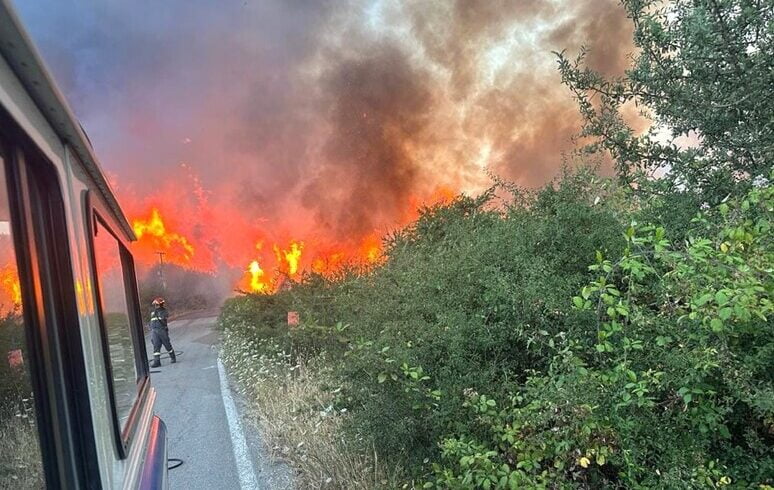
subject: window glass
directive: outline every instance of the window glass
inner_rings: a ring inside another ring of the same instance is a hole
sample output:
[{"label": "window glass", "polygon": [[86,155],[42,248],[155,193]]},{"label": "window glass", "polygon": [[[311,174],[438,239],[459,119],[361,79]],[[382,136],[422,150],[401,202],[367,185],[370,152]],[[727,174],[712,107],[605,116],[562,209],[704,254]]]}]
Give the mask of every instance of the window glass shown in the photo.
[{"label": "window glass", "polygon": [[113,387],[117,413],[122,429],[137,396],[137,378],[134,343],[132,338],[130,321],[121,258],[121,247],[118,241],[98,220],[95,229],[94,245],[103,319],[107,335]]},{"label": "window glass", "polygon": [[33,394],[30,379],[30,356],[25,335],[25,324],[22,314],[21,291],[11,230],[4,162],[0,153],[0,488],[42,488],[44,484],[43,468],[34,411]]}]

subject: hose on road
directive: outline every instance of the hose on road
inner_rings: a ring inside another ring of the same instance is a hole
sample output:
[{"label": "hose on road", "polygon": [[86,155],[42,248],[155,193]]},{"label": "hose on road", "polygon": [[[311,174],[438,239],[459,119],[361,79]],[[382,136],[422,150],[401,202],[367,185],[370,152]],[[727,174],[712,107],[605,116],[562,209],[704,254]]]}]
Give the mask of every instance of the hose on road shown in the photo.
[{"label": "hose on road", "polygon": [[[169,355],[170,354],[166,353],[158,358],[160,359],[158,360],[169,359]],[[185,352],[174,350],[176,357],[181,355]],[[155,370],[157,371],[151,370],[150,373],[159,373],[162,371]]]},{"label": "hose on road", "polygon": [[177,458],[168,458],[168,463],[174,463],[172,466],[168,465],[168,470],[171,470],[179,467],[183,465],[184,463],[185,462],[181,459]]},{"label": "hose on road", "polygon": [[[167,359],[169,358],[169,354],[168,352],[159,357],[161,358],[159,359]],[[175,350],[175,355],[178,356],[182,355],[184,352],[185,351],[181,351]]]}]

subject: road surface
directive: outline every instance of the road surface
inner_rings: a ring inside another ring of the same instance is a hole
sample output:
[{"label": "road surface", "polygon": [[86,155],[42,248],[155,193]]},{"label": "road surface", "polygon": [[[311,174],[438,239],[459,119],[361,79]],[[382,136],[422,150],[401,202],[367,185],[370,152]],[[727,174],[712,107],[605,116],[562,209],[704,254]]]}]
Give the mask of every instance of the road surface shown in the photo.
[{"label": "road surface", "polygon": [[[170,490],[292,489],[291,472],[287,466],[271,461],[267,455],[264,444],[256,430],[240,416],[242,402],[230,389],[228,380],[218,360],[217,347],[219,336],[214,328],[216,311],[208,314],[193,315],[170,322],[170,338],[173,346],[179,354],[177,364],[170,364],[165,354],[160,368],[151,369],[152,382],[157,391],[156,412],[167,424],[169,457],[183,459],[183,465],[169,471]],[[153,359],[150,351],[148,358]]]}]

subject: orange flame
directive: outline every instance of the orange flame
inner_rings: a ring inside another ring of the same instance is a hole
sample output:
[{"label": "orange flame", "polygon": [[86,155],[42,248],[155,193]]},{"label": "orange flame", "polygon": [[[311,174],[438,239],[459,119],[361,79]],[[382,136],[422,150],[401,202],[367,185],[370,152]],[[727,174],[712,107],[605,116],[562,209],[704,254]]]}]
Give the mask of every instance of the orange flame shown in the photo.
[{"label": "orange flame", "polygon": [[273,247],[277,261],[281,268],[286,269],[287,274],[294,277],[299,271],[301,257],[304,244],[300,242],[291,241],[290,248],[286,250],[282,249],[277,245]]},{"label": "orange flame", "polygon": [[323,257],[319,257],[312,261],[311,270],[315,273],[324,275],[340,268],[345,262],[345,254],[341,252],[329,254]]},{"label": "orange flame", "polygon": [[367,264],[374,264],[378,262],[382,256],[382,242],[376,234],[371,234],[364,238],[360,246],[360,254]]},{"label": "orange flame", "polygon": [[[339,270],[347,264],[373,265],[379,263],[383,258],[382,242],[376,233],[372,233],[364,238],[357,247],[353,247],[351,253],[338,249],[323,251],[319,249],[314,254],[306,254],[304,242],[296,241],[290,241],[289,246],[284,248],[277,244],[273,244],[274,257],[268,256],[268,262],[272,259],[276,261],[276,268],[268,268],[274,272],[268,273],[258,264],[267,262],[267,256],[260,260],[253,260],[248,267],[243,284],[249,284],[251,292],[264,293],[274,293],[283,283],[283,275],[296,280],[304,269],[319,274],[326,275],[334,273]],[[255,248],[260,253],[263,247],[263,242],[258,242]]]},{"label": "orange flame", "polygon": [[150,216],[146,219],[135,219],[132,223],[135,234],[140,243],[144,242],[157,249],[162,249],[170,254],[169,260],[185,265],[191,260],[195,253],[194,247],[190,243],[187,238],[177,233],[167,231],[167,228],[158,209],[154,207],[150,212]]},{"label": "orange flame", "polygon": [[5,297],[9,299],[14,306],[17,306],[21,304],[21,288],[20,283],[16,269],[13,265],[7,264],[0,269],[0,285]]},{"label": "orange flame", "polygon": [[261,268],[258,261],[252,261],[249,266],[248,271],[250,275],[250,286],[252,291],[255,292],[265,293],[270,291],[270,284],[266,282],[265,277],[265,272]]},{"label": "orange flame", "polygon": [[[332,278],[352,265],[356,268],[376,266],[386,259],[380,231],[375,230],[348,236],[336,236],[329,227],[322,228],[301,209],[291,209],[268,230],[263,223],[273,222],[267,218],[257,218],[234,203],[226,202],[213,206],[209,202],[210,193],[201,187],[200,180],[193,174],[192,196],[186,196],[185,190],[173,183],[143,202],[138,200],[131,208],[133,229],[138,240],[131,246],[137,263],[147,267],[158,262],[157,252],[165,252],[164,261],[180,266],[210,273],[239,274],[235,287],[240,290],[270,294],[301,279],[305,270]],[[417,219],[423,206],[452,202],[457,194],[452,187],[439,186],[408,197],[388,223],[381,217],[373,221],[381,226],[401,227]],[[196,209],[190,208],[192,201]]]}]

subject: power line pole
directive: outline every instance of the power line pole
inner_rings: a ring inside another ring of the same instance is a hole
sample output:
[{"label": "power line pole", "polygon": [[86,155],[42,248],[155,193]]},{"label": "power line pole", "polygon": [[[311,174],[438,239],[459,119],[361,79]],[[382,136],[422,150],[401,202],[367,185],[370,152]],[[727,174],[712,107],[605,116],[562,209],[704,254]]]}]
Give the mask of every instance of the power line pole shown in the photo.
[{"label": "power line pole", "polygon": [[161,251],[156,251],[158,252],[154,252],[159,256],[159,274],[162,285],[162,289],[165,293],[166,291],[166,283],[164,277],[163,271],[164,265],[164,258],[163,258],[166,253]]}]

